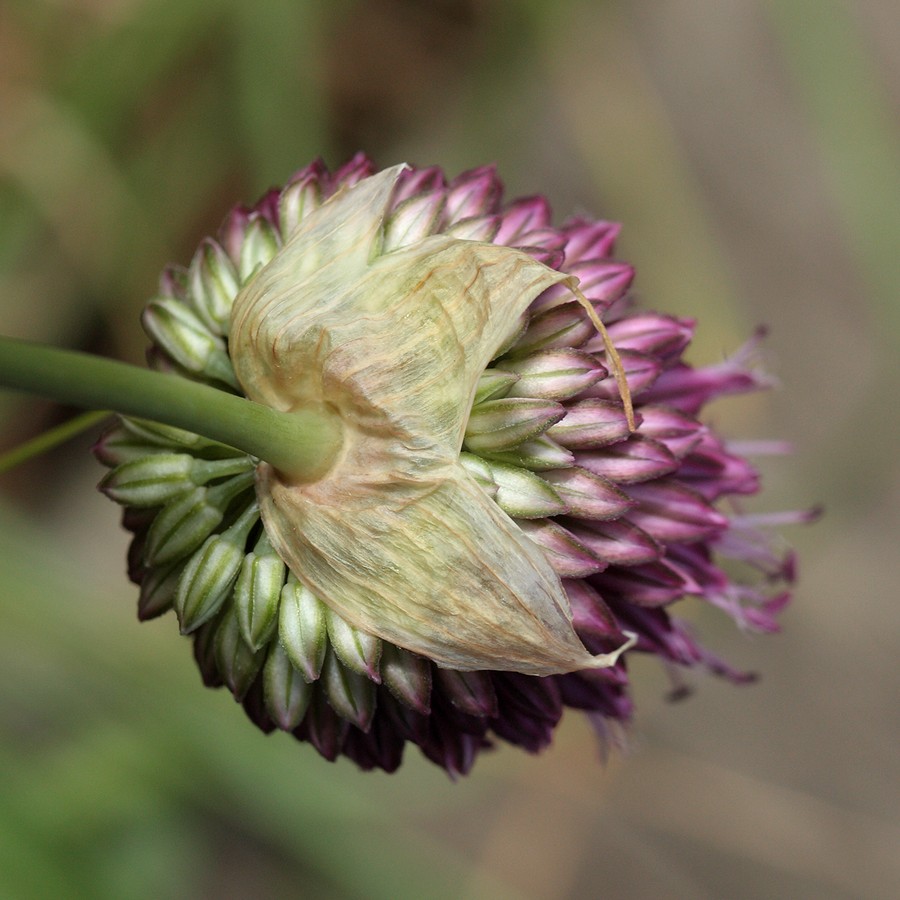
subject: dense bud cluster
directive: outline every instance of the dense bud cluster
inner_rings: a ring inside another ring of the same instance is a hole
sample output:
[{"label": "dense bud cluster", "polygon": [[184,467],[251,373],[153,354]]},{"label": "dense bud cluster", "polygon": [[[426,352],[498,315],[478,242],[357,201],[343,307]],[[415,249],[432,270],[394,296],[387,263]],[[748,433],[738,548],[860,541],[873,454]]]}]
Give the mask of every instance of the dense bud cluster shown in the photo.
[{"label": "dense bud cluster", "polygon": [[[703,649],[671,609],[687,596],[720,607],[745,628],[773,632],[792,573],[792,558],[780,555],[754,523],[720,504],[725,498],[756,493],[760,483],[754,467],[697,417],[709,399],[765,387],[766,380],[754,367],[754,341],[718,365],[695,369],[681,357],[693,335],[693,321],[635,308],[628,293],[634,271],[612,256],[618,225],[578,218],[554,227],[546,200],[537,196],[503,204],[501,184],[491,168],[474,170],[448,181],[439,169],[411,169],[399,176],[381,234],[382,255],[408,248],[434,234],[517,248],[552,269],[574,276],[617,347],[634,405],[636,430],[630,428],[604,342],[578,301],[559,283],[539,294],[478,380],[459,459],[477,484],[542,552],[565,591],[575,632],[590,654],[611,654],[636,635],[635,651],[654,654],[670,667],[700,665],[738,681],[746,679]],[[408,741],[451,774],[468,772],[478,754],[499,738],[535,752],[548,744],[565,706],[586,711],[604,736],[633,714],[625,655],[612,665],[539,677],[515,671],[450,669],[351,624],[289,570],[263,526],[253,480],[258,461],[198,435],[125,418],[98,443],[96,455],[110,470],[100,487],[125,508],[124,524],[133,534],[128,574],[140,586],[138,613],[144,620],[174,608],[183,634],[190,635],[205,684],[227,686],[262,730],[287,730],[332,760],[343,753],[364,768],[396,769]],[[152,365],[240,394],[229,342],[232,304],[254,273],[273,259],[297,226],[338,190],[358,183],[375,171],[360,155],[333,174],[316,162],[252,208],[235,208],[215,239],[204,240],[188,268],[169,267],[144,315]],[[736,582],[721,565],[730,556],[758,573],[757,584]]]}]

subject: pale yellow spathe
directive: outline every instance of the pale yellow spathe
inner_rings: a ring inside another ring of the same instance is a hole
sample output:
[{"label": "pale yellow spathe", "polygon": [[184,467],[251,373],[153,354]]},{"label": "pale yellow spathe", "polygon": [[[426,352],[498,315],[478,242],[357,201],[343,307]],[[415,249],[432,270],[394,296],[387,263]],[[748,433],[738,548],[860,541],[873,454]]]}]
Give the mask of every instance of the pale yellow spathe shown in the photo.
[{"label": "pale yellow spathe", "polygon": [[273,545],[298,579],[351,624],[456,670],[507,670],[544,675],[612,665],[620,652],[592,657],[574,632],[565,591],[544,555],[480,487],[458,459],[479,374],[518,330],[529,303],[550,285],[574,280],[513,249],[438,235],[381,255],[381,235],[392,189],[403,167],[394,167],[340,192],[302,221],[281,250],[239,293],[233,308],[229,348],[235,372],[248,398],[286,412],[312,407],[331,411],[343,429],[343,450],[325,476],[297,483],[263,462],[258,469],[257,490],[263,521]]}]

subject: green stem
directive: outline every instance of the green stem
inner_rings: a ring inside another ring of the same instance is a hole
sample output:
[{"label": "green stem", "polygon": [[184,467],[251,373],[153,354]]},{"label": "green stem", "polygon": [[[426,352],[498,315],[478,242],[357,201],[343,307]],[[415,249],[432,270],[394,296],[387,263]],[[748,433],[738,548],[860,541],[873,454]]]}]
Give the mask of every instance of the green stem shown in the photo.
[{"label": "green stem", "polygon": [[0,386],[35,393],[67,404],[88,409],[107,409],[186,429],[259,457],[297,481],[315,480],[329,469],[341,446],[341,427],[335,416],[313,409],[285,413],[177,375],[161,373],[86,354],[0,337]]}]

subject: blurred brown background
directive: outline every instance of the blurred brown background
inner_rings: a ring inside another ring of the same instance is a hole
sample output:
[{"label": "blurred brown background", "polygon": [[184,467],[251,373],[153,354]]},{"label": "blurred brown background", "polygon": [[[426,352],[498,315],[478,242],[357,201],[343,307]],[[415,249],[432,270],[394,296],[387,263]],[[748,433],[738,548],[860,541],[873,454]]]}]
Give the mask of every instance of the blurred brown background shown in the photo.
[{"label": "blurred brown background", "polygon": [[[828,515],[817,525],[788,534],[801,556],[801,583],[779,637],[747,638],[711,610],[697,616],[710,645],[736,664],[761,671],[761,683],[740,689],[696,675],[691,700],[666,704],[666,682],[652,662],[635,665],[638,708],[630,753],[601,765],[587,724],[571,714],[554,749],[537,758],[502,748],[456,786],[411,752],[397,776],[361,775],[349,764],[330,765],[288,738],[258,735],[226,695],[204,691],[170,619],[137,626],[116,510],[92,489],[100,474],[82,439],[0,478],[0,884],[3,897],[862,898],[900,897],[898,661],[898,350],[900,327],[900,10],[892,0],[525,0],[340,0],[328,4],[297,0],[9,0],[0,7],[0,332],[138,361],[145,345],[136,318],[166,260],[184,262],[234,201],[249,201],[319,153],[334,165],[361,148],[380,162],[438,163],[451,173],[495,160],[511,195],[545,192],[561,218],[581,210],[625,222],[619,253],[638,266],[637,288],[645,305],[701,319],[693,360],[718,360],[762,322],[772,329],[765,351],[782,389],[713,408],[720,428],[741,437],[787,437],[796,454],[766,462],[767,492],[755,509],[793,509],[824,502]],[[0,451],[34,435],[68,415],[50,405],[0,392]]]}]

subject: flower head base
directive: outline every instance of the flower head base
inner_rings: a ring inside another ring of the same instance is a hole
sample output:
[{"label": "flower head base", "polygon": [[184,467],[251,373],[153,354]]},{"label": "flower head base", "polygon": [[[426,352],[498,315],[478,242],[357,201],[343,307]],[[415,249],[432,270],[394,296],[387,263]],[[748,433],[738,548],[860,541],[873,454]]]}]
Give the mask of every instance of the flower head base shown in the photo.
[{"label": "flower head base", "polygon": [[[535,751],[548,744],[565,705],[589,711],[602,734],[632,713],[623,648],[630,645],[680,666],[699,663],[738,680],[742,678],[699,647],[668,607],[689,594],[724,608],[747,627],[773,631],[791,571],[753,524],[713,506],[725,496],[757,492],[757,473],[695,417],[707,399],[764,385],[742,354],[710,369],[693,369],[681,360],[694,323],[632,309],[627,294],[633,270],[610,257],[618,226],[579,219],[553,228],[545,200],[531,197],[502,207],[500,185],[491,169],[474,170],[448,183],[438,169],[374,171],[361,155],[333,175],[315,163],[253,208],[233,211],[217,239],[204,241],[187,271],[171,267],[144,315],[153,364],[237,392],[284,412],[316,406],[339,422],[343,449],[326,469],[303,481],[213,441],[173,429],[126,419],[99,442],[97,455],[111,470],[100,486],[126,508],[124,524],[134,532],[129,573],[140,586],[139,615],[145,619],[174,608],[208,685],[227,684],[260,728],[289,730],[331,760],[344,753],[365,768],[396,769],[408,740],[452,774],[465,772],[494,736]],[[733,582],[718,564],[719,555],[732,555],[763,571],[764,589]]]}]

